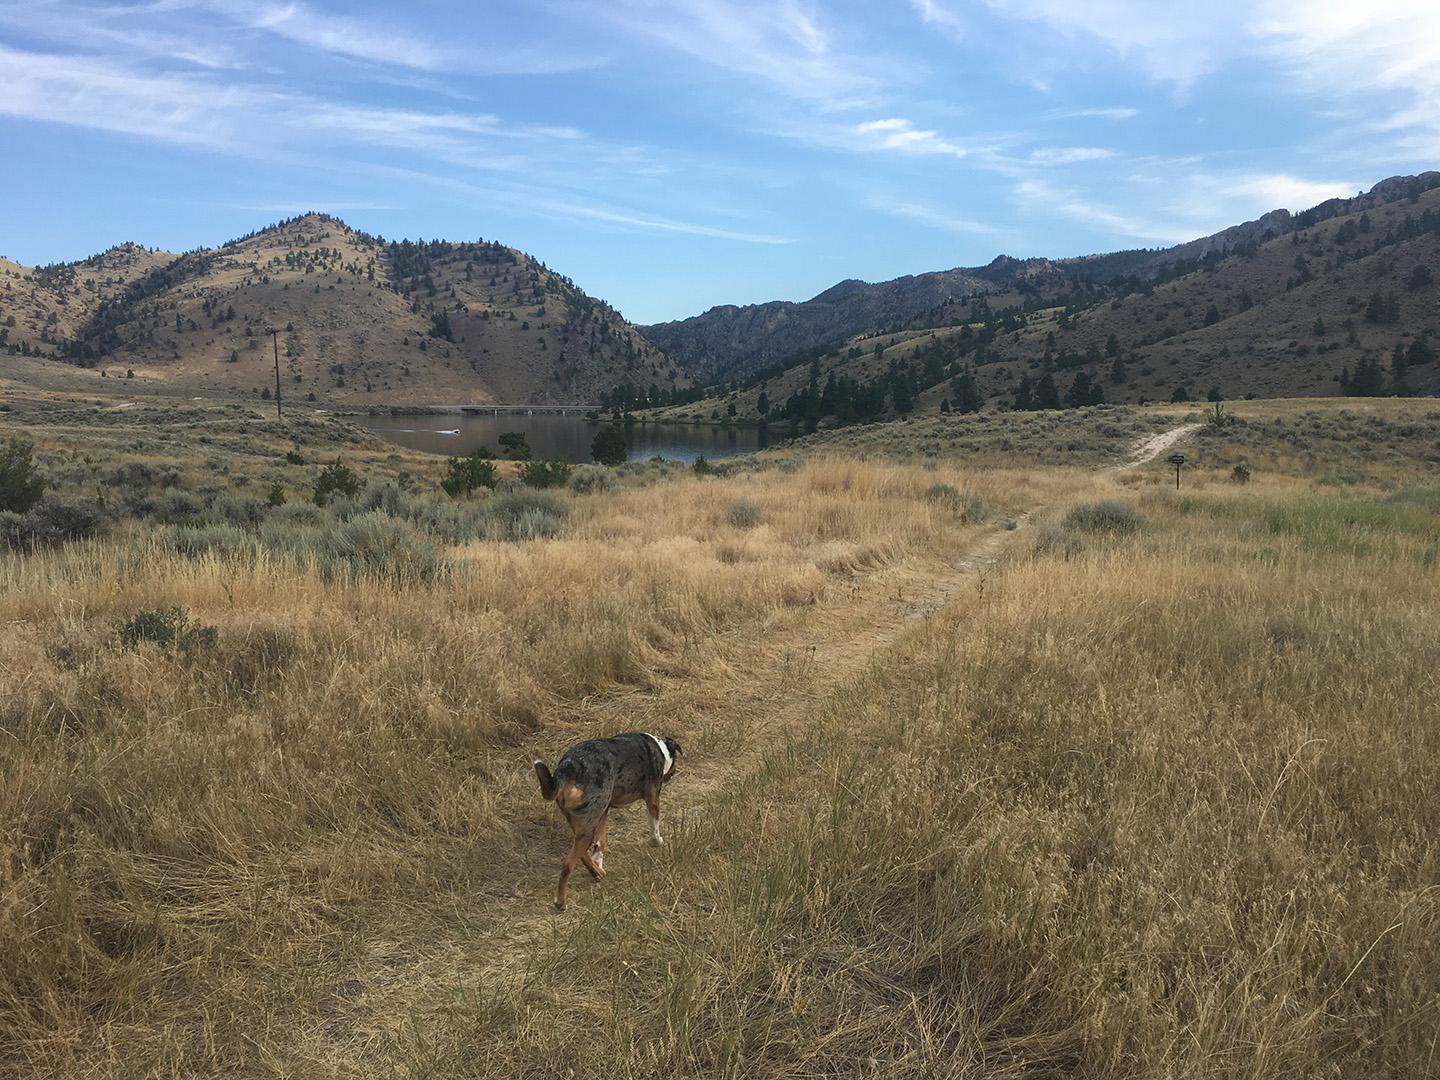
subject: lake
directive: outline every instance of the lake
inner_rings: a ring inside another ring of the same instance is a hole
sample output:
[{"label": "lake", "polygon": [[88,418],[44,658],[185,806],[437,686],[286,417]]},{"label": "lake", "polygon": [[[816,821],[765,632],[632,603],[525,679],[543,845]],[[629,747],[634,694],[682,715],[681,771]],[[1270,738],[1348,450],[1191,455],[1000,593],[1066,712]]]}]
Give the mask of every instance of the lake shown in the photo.
[{"label": "lake", "polygon": [[[447,456],[467,456],[483,444],[498,457],[504,457],[498,436],[509,431],[523,432],[535,458],[559,457],[578,464],[591,461],[590,445],[602,425],[577,415],[516,413],[497,416],[445,412],[423,415],[391,416],[387,414],[354,416],[355,422],[406,448]],[[774,438],[754,427],[727,427],[670,423],[633,424],[626,427],[631,461],[658,456],[691,464],[700,455],[712,460],[753,452],[778,439],[788,428],[777,429]]]}]

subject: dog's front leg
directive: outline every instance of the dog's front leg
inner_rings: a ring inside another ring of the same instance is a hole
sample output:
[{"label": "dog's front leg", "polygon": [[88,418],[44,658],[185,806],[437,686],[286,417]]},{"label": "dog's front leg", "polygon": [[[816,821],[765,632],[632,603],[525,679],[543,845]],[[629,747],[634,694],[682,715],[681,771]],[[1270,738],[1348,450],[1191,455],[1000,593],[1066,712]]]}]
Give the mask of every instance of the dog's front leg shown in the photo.
[{"label": "dog's front leg", "polygon": [[659,822],[659,800],[658,793],[646,796],[646,803],[650,821],[650,846],[663,846],[664,841],[660,833]]}]

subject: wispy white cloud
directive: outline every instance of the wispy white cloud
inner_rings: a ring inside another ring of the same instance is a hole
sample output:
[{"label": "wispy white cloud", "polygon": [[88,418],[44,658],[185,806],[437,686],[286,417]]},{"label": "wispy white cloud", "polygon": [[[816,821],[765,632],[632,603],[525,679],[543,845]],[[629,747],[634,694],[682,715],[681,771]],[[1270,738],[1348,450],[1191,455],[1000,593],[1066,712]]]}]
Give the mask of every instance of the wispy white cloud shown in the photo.
[{"label": "wispy white cloud", "polygon": [[703,64],[827,111],[854,108],[873,100],[889,75],[896,74],[896,65],[854,42],[838,45],[819,8],[796,0],[612,0],[598,16],[630,38],[649,41]]},{"label": "wispy white cloud", "polygon": [[[497,141],[548,148],[588,142],[586,134],[573,126],[510,124],[494,114],[388,108],[323,100],[305,93],[213,79],[202,74],[144,74],[110,61],[19,51],[0,45],[0,69],[6,73],[7,91],[0,99],[0,115],[137,135],[178,144],[268,156],[268,147],[361,144],[422,151],[481,167],[501,167],[499,158],[485,155]],[[586,156],[616,158],[606,148],[587,146]]]},{"label": "wispy white cloud", "polygon": [[244,4],[215,0],[213,6],[245,26],[269,32],[307,47],[366,60],[433,71],[449,66],[446,52],[395,25],[385,26],[355,18],[331,16],[301,3],[271,4]]},{"label": "wispy white cloud", "polygon": [[260,117],[274,115],[285,102],[283,95],[251,87],[231,87],[184,75],[144,75],[104,61],[24,52],[0,46],[0,70],[5,71],[7,87],[0,99],[0,113],[28,120],[55,123],[147,137],[181,145],[223,149],[239,148],[237,126],[252,127]]},{"label": "wispy white cloud", "polygon": [[912,0],[912,5],[916,10],[924,23],[935,26],[955,37],[963,37],[971,31],[970,20],[953,8],[932,0]]},{"label": "wispy white cloud", "polygon": [[[1085,42],[1116,55],[1151,79],[1188,87],[1235,61],[1247,60],[1280,67],[1285,92],[1322,92],[1343,101],[1359,93],[1401,91],[1409,96],[1409,103],[1390,112],[1391,127],[1419,128],[1431,135],[1432,146],[1440,146],[1440,7],[1431,0],[1337,0],[1319,5],[1310,0],[1214,0],[1204,5],[1179,5],[1162,0],[984,0],[989,10],[1008,19],[1042,25],[1083,47],[1051,55],[1056,62],[1085,66],[1095,63],[1096,50],[1083,48]],[[944,0],[915,0],[925,8],[939,9]]]},{"label": "wispy white cloud", "polygon": [[215,39],[188,27],[152,25],[150,15],[165,14],[175,5],[167,5],[164,11],[157,11],[159,4],[127,9],[98,9],[74,5],[63,0],[42,4],[0,4],[0,27],[38,41],[48,41],[67,53],[83,52],[98,56],[123,55],[131,61],[172,61],[209,69],[233,68],[243,63],[243,55],[228,41]]},{"label": "wispy white cloud", "polygon": [[857,148],[871,150],[889,150],[911,155],[945,155],[960,158],[970,153],[967,148],[931,130],[917,129],[909,120],[901,118],[889,118],[855,124],[851,129]]},{"label": "wispy white cloud", "polygon": [[1440,156],[1440,7],[1428,0],[1375,0],[1317,5],[1291,0],[1268,0],[1246,27],[1261,49],[1280,64],[1300,89],[1325,93],[1342,102],[1354,102],[1356,94],[1402,94],[1405,103],[1388,108],[1380,118],[1368,121],[1376,130],[1408,132],[1408,149],[1418,156]]},{"label": "wispy white cloud", "polygon": [[[1213,0],[1205,5],[1175,4],[1162,0],[1087,0],[1082,4],[1067,0],[984,0],[990,11],[1009,18],[1039,23],[1068,38],[1105,45],[1152,78],[1185,85],[1214,71],[1234,53],[1238,27],[1242,25],[1249,5],[1240,0]],[[1070,50],[1071,61],[1086,63],[1090,58],[1086,53]]]},{"label": "wispy white cloud", "polygon": [[1172,219],[1161,221],[1148,220],[1120,210],[1106,202],[1081,192],[1058,187],[1037,178],[1017,183],[1014,193],[1018,203],[1031,215],[1049,215],[1072,220],[1124,238],[1151,243],[1170,245],[1183,242],[1194,237],[1186,227]]},{"label": "wispy white cloud", "polygon": [[1272,210],[1282,208],[1298,212],[1329,199],[1355,195],[1361,186],[1351,180],[1315,180],[1286,174],[1242,171],[1213,171],[1202,168],[1180,170],[1166,178],[1163,196],[1149,201],[1157,210],[1168,214],[1177,225],[1188,230],[1188,239],[1210,234],[1246,220],[1252,220]]},{"label": "wispy white cloud", "polygon": [[724,227],[629,209],[585,192],[560,190],[554,185],[542,187],[525,178],[480,183],[449,173],[391,166],[374,166],[367,170],[391,183],[398,179],[408,185],[442,188],[470,202],[567,223],[586,222],[612,226],[618,232],[690,235],[752,244],[785,245],[795,242],[791,237]]},{"label": "wispy white cloud", "polygon": [[780,236],[742,232],[707,225],[623,212],[596,205],[587,205],[551,200],[543,204],[553,212],[569,217],[589,219],[642,230],[685,234],[748,243],[778,245],[793,243],[792,239]]},{"label": "wispy white cloud", "polygon": [[1061,110],[1053,114],[1058,118],[1064,119],[1099,118],[1119,121],[1131,119],[1140,115],[1140,109],[1129,107],[1099,107]]},{"label": "wispy white cloud", "polygon": [[359,62],[379,79],[426,75],[555,74],[595,67],[603,55],[580,36],[537,35],[529,25],[522,32],[494,17],[479,26],[462,12],[447,9],[443,23],[426,17],[424,10],[405,8],[405,20],[348,3],[342,14],[327,12],[318,3],[235,0],[180,0],[141,4],[106,3],[102,0],[45,0],[41,2],[0,4],[0,27],[8,27],[59,52],[83,52],[133,64],[145,59],[215,69],[268,70],[283,62],[287,47],[323,61]]},{"label": "wispy white cloud", "polygon": [[1206,187],[1225,200],[1249,200],[1268,209],[1285,208],[1297,211],[1308,208],[1329,199],[1346,197],[1357,193],[1357,184],[1353,180],[1339,181],[1316,181],[1279,173],[1244,173],[1231,176],[1200,176],[1191,181],[1196,187]]},{"label": "wispy white cloud", "polygon": [[972,235],[995,235],[1001,231],[993,225],[958,216],[946,210],[914,200],[878,195],[872,195],[864,200],[864,205],[875,211],[915,221],[928,226],[959,234]]},{"label": "wispy white cloud", "polygon": [[1060,165],[1073,164],[1086,161],[1104,160],[1114,156],[1113,151],[1104,148],[1082,147],[1051,147],[1035,149],[1030,156],[1031,161],[1044,165]]}]

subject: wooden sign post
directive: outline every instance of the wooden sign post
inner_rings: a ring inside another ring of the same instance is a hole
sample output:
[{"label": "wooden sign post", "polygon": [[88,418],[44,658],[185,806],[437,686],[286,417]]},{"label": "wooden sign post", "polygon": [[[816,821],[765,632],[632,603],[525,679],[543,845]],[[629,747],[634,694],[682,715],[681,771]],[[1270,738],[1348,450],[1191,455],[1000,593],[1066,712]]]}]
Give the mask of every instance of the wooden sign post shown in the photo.
[{"label": "wooden sign post", "polygon": [[1167,459],[1175,467],[1176,475],[1176,485],[1178,491],[1180,487],[1180,471],[1186,460],[1185,455],[1176,453]]}]

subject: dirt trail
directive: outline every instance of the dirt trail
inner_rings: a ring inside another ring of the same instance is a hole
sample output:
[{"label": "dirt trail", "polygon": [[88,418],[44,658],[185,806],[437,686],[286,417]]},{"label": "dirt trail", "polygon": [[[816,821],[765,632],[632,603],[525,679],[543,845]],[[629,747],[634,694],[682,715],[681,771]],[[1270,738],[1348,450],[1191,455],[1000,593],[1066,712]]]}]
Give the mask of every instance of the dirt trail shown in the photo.
[{"label": "dirt trail", "polygon": [[1197,422],[1183,425],[1144,439],[1132,449],[1131,456],[1123,463],[1101,469],[1105,473],[1118,472],[1137,467],[1157,457],[1183,438],[1200,428],[1201,424]]}]

